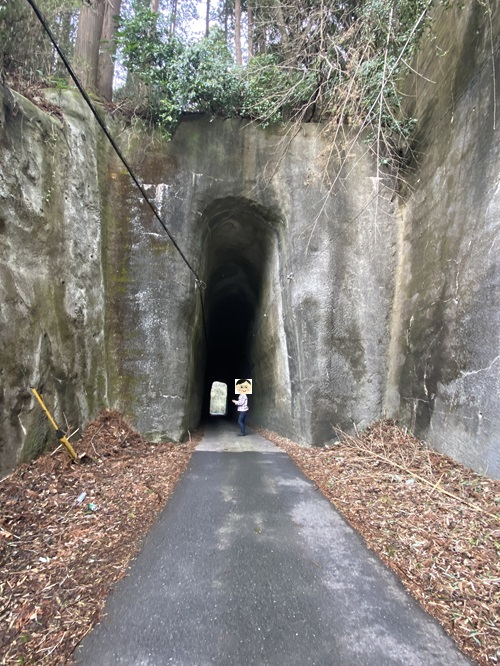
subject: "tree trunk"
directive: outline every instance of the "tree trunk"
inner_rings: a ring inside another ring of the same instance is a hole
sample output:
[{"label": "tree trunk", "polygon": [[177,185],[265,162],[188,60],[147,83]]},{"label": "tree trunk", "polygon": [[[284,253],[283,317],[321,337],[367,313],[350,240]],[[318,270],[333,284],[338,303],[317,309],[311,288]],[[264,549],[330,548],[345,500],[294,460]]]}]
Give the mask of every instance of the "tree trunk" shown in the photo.
[{"label": "tree trunk", "polygon": [[247,0],[247,6],[248,28],[248,60],[250,61],[254,54],[254,22],[253,9],[251,0]]},{"label": "tree trunk", "polygon": [[228,37],[229,29],[228,31],[229,17],[229,13],[228,0],[225,0],[224,7],[224,33],[226,45],[228,44]]},{"label": "tree trunk", "polygon": [[151,0],[151,10],[154,12],[158,13],[159,9],[159,0]]},{"label": "tree trunk", "polygon": [[207,37],[209,36],[210,20],[210,0],[206,0],[206,25],[205,36]]},{"label": "tree trunk", "polygon": [[242,59],[241,36],[241,0],[235,0],[235,45],[236,63],[241,66],[243,64]]},{"label": "tree trunk", "polygon": [[282,5],[281,0],[275,0],[274,4],[277,23],[278,29],[280,33],[282,44],[283,51],[287,60],[291,60],[290,46],[289,45],[288,34],[286,28],[286,23]]},{"label": "tree trunk", "polygon": [[[145,83],[142,82],[138,73],[136,72],[127,71],[127,77],[125,80],[125,96],[139,107],[147,107],[149,95],[148,88]],[[135,0],[136,7],[143,9],[149,7],[149,9],[154,10],[155,0]]]},{"label": "tree trunk", "polygon": [[176,32],[177,17],[178,1],[179,0],[172,0],[171,15],[171,24],[170,33],[172,37],[174,37]]},{"label": "tree trunk", "polygon": [[99,42],[101,38],[104,14],[104,0],[87,0],[88,4],[84,4],[81,9],[78,24],[74,58],[74,69],[83,87],[97,92],[97,79],[99,56]]},{"label": "tree trunk", "polygon": [[[61,12],[59,23],[59,28],[57,32],[57,40],[63,51],[66,55],[70,57],[73,49],[73,45],[71,37],[73,26],[73,22],[75,18],[76,12],[66,9]],[[62,79],[67,75],[67,71],[65,65],[59,57],[55,57],[54,60],[53,66],[50,73]]]},{"label": "tree trunk", "polygon": [[112,101],[114,70],[114,57],[116,50],[115,36],[117,27],[115,17],[119,16],[121,7],[122,0],[106,0],[101,39],[99,48],[98,79],[98,91],[101,96],[108,101]]}]

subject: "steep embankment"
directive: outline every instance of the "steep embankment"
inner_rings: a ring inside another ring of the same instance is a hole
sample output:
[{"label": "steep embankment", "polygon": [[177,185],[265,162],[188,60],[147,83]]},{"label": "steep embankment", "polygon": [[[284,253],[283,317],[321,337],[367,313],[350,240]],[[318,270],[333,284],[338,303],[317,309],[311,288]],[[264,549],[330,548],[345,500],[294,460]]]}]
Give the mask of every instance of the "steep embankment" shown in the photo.
[{"label": "steep embankment", "polygon": [[416,141],[417,153],[401,205],[402,221],[399,239],[399,270],[397,276],[387,406],[388,412],[403,419],[434,446],[477,470],[500,478],[500,381],[500,268],[498,262],[500,203],[500,52],[497,38],[500,33],[500,3],[470,1],[439,8],[414,62],[415,74],[408,83],[408,112],[418,119]]},{"label": "steep embankment", "polygon": [[43,111],[21,96],[0,87],[0,241],[2,248],[0,259],[0,338],[1,360],[0,473],[12,469],[20,457],[29,457],[44,449],[48,428],[45,416],[35,404],[29,390],[30,386],[38,387],[55,410],[61,427],[79,427],[106,402],[106,380],[104,342],[104,303],[101,228],[101,187],[106,187],[105,179],[99,179],[98,162],[100,151],[95,124],[78,102],[67,96],[62,120]]}]

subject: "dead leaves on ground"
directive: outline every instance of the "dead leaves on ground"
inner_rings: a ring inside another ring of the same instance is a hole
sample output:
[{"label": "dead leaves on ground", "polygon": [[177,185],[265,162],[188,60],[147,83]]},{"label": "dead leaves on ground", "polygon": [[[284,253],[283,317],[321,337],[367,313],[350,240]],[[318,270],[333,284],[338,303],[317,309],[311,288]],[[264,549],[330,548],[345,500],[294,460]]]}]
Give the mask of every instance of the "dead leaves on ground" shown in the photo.
[{"label": "dead leaves on ground", "polygon": [[[115,582],[125,574],[128,564],[189,461],[194,445],[154,444],[143,439],[126,424],[117,412],[106,411],[88,428],[77,450],[89,464],[73,465],[62,450],[42,457],[0,482],[2,509],[0,520],[0,651],[1,664],[65,664],[79,641],[97,623],[106,598]],[[455,639],[464,652],[481,665],[500,664],[500,483],[479,475],[427,447],[392,422],[379,422],[357,438],[342,435],[339,442],[329,448],[304,448],[265,430],[260,432],[287,451],[365,539],[368,545],[396,572],[409,590]]]},{"label": "dead leaves on ground", "polygon": [[259,432],[284,449],[361,534],[367,543],[398,575],[407,588],[429,613],[436,617],[465,653],[481,665],[500,664],[500,482],[479,475],[445,456],[433,451],[392,422],[379,422],[357,437],[351,437],[341,433],[339,442],[327,448],[305,448],[267,431]]},{"label": "dead leaves on ground", "polygon": [[0,520],[0,654],[2,664],[65,664],[75,647],[98,620],[106,598],[115,582],[126,573],[128,562],[136,553],[144,536],[165,504],[180,476],[187,466],[195,444],[179,445],[169,443],[153,444],[131,429],[117,412],[106,411],[87,428],[83,438],[75,447],[86,464],[73,465],[62,450],[44,456],[19,468],[9,477],[0,482],[1,511]]}]

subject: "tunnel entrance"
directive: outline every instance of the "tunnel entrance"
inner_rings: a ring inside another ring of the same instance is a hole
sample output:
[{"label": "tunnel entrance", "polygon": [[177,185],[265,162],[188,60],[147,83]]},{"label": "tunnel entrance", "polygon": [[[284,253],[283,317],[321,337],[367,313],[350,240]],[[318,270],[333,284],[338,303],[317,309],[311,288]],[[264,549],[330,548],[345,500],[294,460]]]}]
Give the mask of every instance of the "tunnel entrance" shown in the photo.
[{"label": "tunnel entrance", "polygon": [[[228,405],[233,392],[235,379],[254,376],[253,360],[258,352],[255,348],[255,327],[262,305],[262,297],[277,239],[276,227],[269,212],[248,199],[232,197],[214,201],[204,212],[204,227],[206,231],[204,275],[207,286],[205,293],[205,313],[207,329],[204,387],[203,417],[210,415],[210,395],[212,384],[216,381],[224,383],[229,387]],[[234,417],[234,410],[229,408],[228,415]]]}]

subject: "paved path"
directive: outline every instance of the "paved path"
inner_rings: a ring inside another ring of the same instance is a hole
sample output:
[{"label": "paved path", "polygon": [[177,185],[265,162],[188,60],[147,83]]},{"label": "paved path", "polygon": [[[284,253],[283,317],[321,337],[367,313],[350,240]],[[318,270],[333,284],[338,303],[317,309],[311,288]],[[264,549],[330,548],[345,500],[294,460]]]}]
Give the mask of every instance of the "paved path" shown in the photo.
[{"label": "paved path", "polygon": [[307,666],[461,666],[469,663],[440,628],[405,592],[396,577],[368,550],[359,537],[296,467],[286,454],[253,432],[243,438],[236,437],[236,428],[221,420],[209,427],[177,489],[132,566],[129,577],[120,582],[107,604],[105,620],[84,640],[77,654],[78,665],[97,666],[123,665],[132,666]]}]

